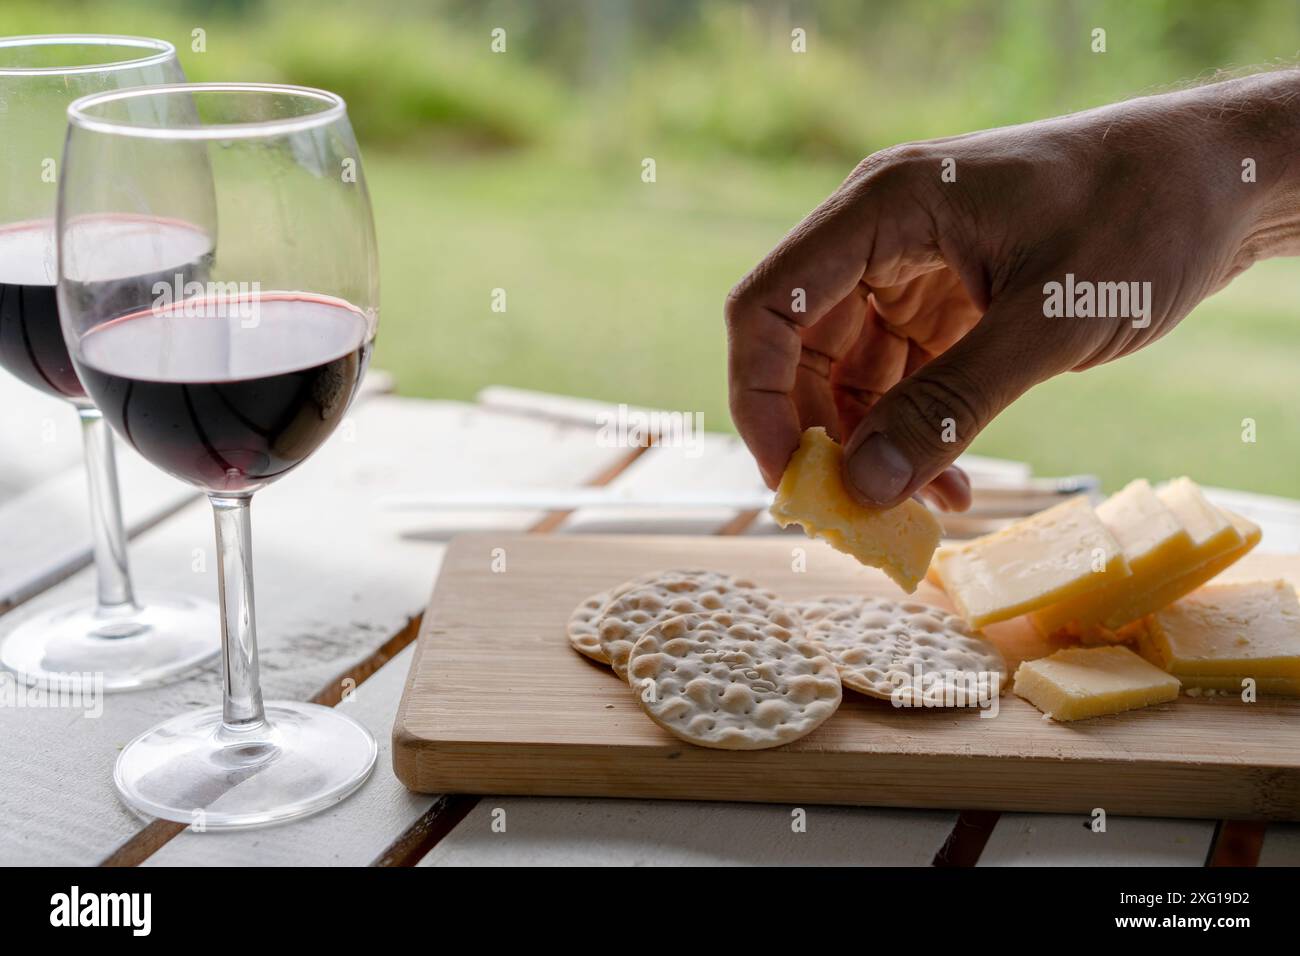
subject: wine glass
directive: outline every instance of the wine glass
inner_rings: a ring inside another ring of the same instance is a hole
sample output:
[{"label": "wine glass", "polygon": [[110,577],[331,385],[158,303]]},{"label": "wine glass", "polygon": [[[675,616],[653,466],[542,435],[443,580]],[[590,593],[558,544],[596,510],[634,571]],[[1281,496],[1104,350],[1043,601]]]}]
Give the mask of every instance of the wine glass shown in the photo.
[{"label": "wine glass", "polygon": [[[144,814],[218,830],[277,822],[315,812],[345,797],[366,779],[376,759],[376,743],[367,730],[335,709],[291,701],[263,703],[259,685],[249,518],[252,494],[303,462],[341,422],[365,370],[377,326],[378,262],[370,202],[345,104],[333,93],[292,86],[224,83],[156,86],[92,95],[71,104],[58,216],[60,309],[67,348],[87,390],[118,434],[152,463],[207,492],[214,510],[222,619],[224,706],[171,718],[130,742],[117,761],[114,780],[126,803]],[[96,239],[105,218],[129,223],[144,239],[112,249]],[[186,265],[160,280],[145,249]]]},{"label": "wine glass", "polygon": [[[56,304],[57,263],[54,221],[68,105],[79,96],[112,89],[185,80],[173,46],[165,41],[125,36],[68,35],[0,37],[0,366],[45,393],[71,401],[81,420],[88,480],[94,561],[97,573],[97,599],[5,619],[0,629],[0,664],[29,683],[56,686],[100,678],[105,690],[125,690],[160,684],[213,660],[219,651],[216,604],[178,593],[135,593],[129,572],[111,433],[79,382],[64,344]],[[127,223],[105,222],[101,241],[126,249],[139,241],[140,233]],[[165,260],[149,263],[157,271],[170,271],[174,263]]]}]

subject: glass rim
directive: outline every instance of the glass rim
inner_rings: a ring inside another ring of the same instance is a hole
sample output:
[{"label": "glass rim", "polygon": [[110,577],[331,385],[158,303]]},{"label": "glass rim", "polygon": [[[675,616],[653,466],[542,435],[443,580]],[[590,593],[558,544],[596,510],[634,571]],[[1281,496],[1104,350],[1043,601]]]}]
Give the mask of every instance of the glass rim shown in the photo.
[{"label": "glass rim", "polygon": [[51,76],[114,72],[158,64],[176,56],[175,46],[167,40],[129,35],[103,34],[38,34],[0,38],[0,50],[15,48],[47,46],[78,46],[151,50],[150,54],[123,60],[77,66],[29,67],[7,66],[0,65],[0,76]]},{"label": "glass rim", "polygon": [[[150,85],[97,93],[76,99],[67,108],[70,126],[95,132],[164,140],[221,140],[270,136],[296,132],[331,124],[346,115],[346,103],[340,95],[325,90],[297,85],[262,83],[205,82]],[[104,104],[136,98],[182,93],[271,93],[324,103],[320,110],[291,118],[210,124],[196,127],[169,127],[149,126],[90,115],[87,111]]]}]

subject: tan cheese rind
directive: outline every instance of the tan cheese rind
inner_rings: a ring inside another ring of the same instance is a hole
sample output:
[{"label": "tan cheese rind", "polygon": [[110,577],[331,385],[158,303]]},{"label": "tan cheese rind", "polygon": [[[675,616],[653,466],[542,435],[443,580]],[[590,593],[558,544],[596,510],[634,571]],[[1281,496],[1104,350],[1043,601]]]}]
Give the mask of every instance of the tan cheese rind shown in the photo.
[{"label": "tan cheese rind", "polygon": [[987,535],[959,545],[941,548],[935,556],[935,574],[963,617],[975,628],[1035,611],[1061,601],[1070,600],[1131,574],[1119,544],[1097,517],[1085,497],[1081,495]]},{"label": "tan cheese rind", "polygon": [[1097,517],[1120,545],[1131,572],[1130,576],[1118,578],[1101,587],[1034,612],[1030,619],[1041,635],[1048,636],[1063,632],[1072,636],[1093,640],[1114,639],[1109,633],[1093,633],[1102,628],[1112,628],[1115,609],[1140,601],[1142,595],[1167,579],[1171,574],[1201,560],[1191,537],[1173,512],[1159,498],[1145,479],[1137,479],[1104,501],[1095,510]]},{"label": "tan cheese rind", "polygon": [[927,508],[911,498],[893,509],[879,510],[860,505],[845,489],[841,475],[842,449],[821,427],[805,430],[801,442],[784,473],[770,512],[781,528],[798,523],[809,536],[820,538],[866,565],[879,568],[910,594],[925,574],[941,535],[941,526]]},{"label": "tan cheese rind", "polygon": [[1254,679],[1260,692],[1294,694],[1300,686],[1300,602],[1293,587],[1285,580],[1226,583],[1204,587],[1152,615],[1138,644],[1144,657],[1179,679],[1185,687],[1239,692],[1245,678]]},{"label": "tan cheese rind", "polygon": [[1064,722],[1112,714],[1175,700],[1180,692],[1179,680],[1144,660],[1126,647],[1110,646],[1106,647],[1063,649],[1048,657],[1022,663],[1015,674],[1013,691],[1053,719]]}]

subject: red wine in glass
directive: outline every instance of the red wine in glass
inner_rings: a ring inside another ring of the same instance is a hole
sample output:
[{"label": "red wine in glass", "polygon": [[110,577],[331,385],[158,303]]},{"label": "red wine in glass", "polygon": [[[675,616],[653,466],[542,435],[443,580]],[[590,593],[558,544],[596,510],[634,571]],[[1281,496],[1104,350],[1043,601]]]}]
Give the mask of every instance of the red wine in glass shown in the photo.
[{"label": "red wine in glass", "polygon": [[[87,400],[67,349],[59,318],[55,280],[57,272],[51,221],[43,220],[0,227],[0,365],[26,383],[53,396],[83,403]],[[94,304],[104,314],[114,314],[138,303],[141,292],[151,299],[165,287],[174,299],[187,283],[205,279],[210,263],[211,240],[205,233],[187,224],[135,217],[105,216],[82,221],[76,232],[76,245],[93,251],[81,291],[99,297]],[[157,264],[148,274],[124,278],[129,268],[138,268],[141,261]]]},{"label": "red wine in glass", "polygon": [[176,476],[211,491],[243,494],[279,477],[305,460],[341,422],[364,372],[372,339],[366,314],[341,300],[304,293],[272,293],[187,299],[119,317],[93,327],[78,341],[79,369],[88,391],[115,429],[147,459]]},{"label": "red wine in glass", "polygon": [[84,399],[84,391],[77,378],[63,338],[57,308],[55,279],[58,264],[53,261],[52,225],[49,221],[17,224],[0,229],[0,366],[27,384],[53,396],[73,400]]}]

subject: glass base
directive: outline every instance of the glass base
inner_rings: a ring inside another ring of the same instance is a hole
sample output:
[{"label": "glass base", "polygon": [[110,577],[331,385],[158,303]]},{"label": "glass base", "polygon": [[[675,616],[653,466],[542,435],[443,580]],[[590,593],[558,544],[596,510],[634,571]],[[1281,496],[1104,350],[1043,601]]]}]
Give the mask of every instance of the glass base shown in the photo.
[{"label": "glass base", "polygon": [[223,727],[220,707],[188,714],[161,723],[130,742],[117,759],[114,777],[119,794],[132,809],[143,815],[187,824],[195,831],[242,829],[287,821],[326,809],[349,795],[367,779],[375,763],[378,745],[367,729],[335,709],[309,703],[277,702],[265,704],[266,722],[238,732]]},{"label": "glass base", "polygon": [[28,684],[55,687],[102,678],[104,691],[124,691],[160,685],[185,676],[218,658],[221,648],[219,607],[213,602],[182,594],[144,593],[134,606],[100,609],[92,602],[57,607],[23,618],[0,639],[0,665]]}]

